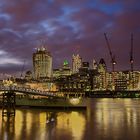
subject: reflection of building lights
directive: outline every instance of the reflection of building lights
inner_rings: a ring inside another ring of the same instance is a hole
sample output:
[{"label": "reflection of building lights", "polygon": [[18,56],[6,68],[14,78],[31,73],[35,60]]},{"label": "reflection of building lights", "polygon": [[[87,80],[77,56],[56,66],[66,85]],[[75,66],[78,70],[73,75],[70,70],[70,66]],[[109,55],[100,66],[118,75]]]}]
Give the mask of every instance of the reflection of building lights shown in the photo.
[{"label": "reflection of building lights", "polygon": [[[73,137],[73,139],[76,139],[81,140],[82,139],[84,135],[84,131],[86,123],[85,115],[82,113],[78,111],[73,111],[71,112],[60,112],[57,114],[57,118],[56,129],[60,131],[57,132],[61,132],[61,131],[65,134],[66,134],[70,133],[72,136],[72,137],[70,137],[71,140],[72,138]],[[64,127],[65,129],[67,131],[64,131]]]},{"label": "reflection of building lights", "polygon": [[80,98],[72,98],[68,100],[70,101],[69,102],[74,105],[76,105],[80,103]]}]

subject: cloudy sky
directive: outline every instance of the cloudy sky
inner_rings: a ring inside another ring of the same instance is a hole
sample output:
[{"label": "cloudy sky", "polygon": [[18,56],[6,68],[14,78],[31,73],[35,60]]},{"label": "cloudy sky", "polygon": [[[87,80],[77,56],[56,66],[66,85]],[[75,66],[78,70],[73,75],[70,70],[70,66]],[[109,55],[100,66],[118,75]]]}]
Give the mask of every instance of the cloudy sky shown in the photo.
[{"label": "cloudy sky", "polygon": [[83,59],[83,61],[88,61],[91,63],[93,58],[98,61],[102,58],[104,58],[107,64],[108,68],[110,68],[110,59],[104,36],[104,32],[106,32],[110,41],[111,48],[116,57],[117,64],[116,69],[119,70],[129,69],[130,67],[129,63],[130,43],[130,34],[133,33],[134,35],[134,47],[135,69],[140,69],[140,4],[140,0],[0,0],[0,73],[15,73],[21,71],[24,62],[25,60],[25,69],[27,70],[32,69],[32,54],[39,45],[39,40],[43,39],[46,40],[47,48],[51,53],[53,57],[53,67],[57,68],[61,66],[64,59],[71,61],[72,54],[79,53]]}]

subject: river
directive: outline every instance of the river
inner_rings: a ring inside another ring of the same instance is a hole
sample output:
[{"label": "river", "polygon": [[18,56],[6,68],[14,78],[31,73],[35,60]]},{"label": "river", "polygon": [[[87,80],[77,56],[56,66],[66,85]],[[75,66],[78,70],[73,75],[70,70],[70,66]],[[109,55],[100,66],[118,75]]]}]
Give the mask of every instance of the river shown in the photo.
[{"label": "river", "polygon": [[16,116],[14,120],[13,118],[7,119],[2,119],[1,110],[0,111],[0,140],[126,140],[140,140],[140,99],[108,99],[103,98],[101,99],[88,99],[88,106],[87,110],[58,110],[36,109],[30,109],[26,108],[22,109],[16,109]]}]

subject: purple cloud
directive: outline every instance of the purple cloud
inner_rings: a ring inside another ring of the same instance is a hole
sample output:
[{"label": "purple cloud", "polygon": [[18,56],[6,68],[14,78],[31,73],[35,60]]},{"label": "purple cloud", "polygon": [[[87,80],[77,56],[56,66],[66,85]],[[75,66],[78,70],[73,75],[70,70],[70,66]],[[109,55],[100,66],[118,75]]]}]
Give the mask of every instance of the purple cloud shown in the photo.
[{"label": "purple cloud", "polygon": [[[34,49],[39,46],[39,40],[43,38],[46,40],[47,48],[52,54],[53,58],[53,67],[60,67],[64,59],[68,59],[70,62],[73,53],[78,53],[82,56],[84,61],[90,61],[94,58],[98,60],[103,57],[106,61],[109,68],[110,68],[110,59],[106,45],[103,33],[107,31],[110,41],[112,50],[116,56],[117,64],[117,70],[124,69],[129,69],[129,62],[130,40],[130,33],[133,32],[134,34],[135,69],[139,69],[139,56],[138,52],[140,51],[140,43],[139,39],[140,33],[140,2],[137,0],[118,1],[110,0],[99,0],[101,1],[83,0],[77,1],[73,0],[69,1],[61,0],[52,1],[42,0],[23,0],[19,1],[13,0],[11,3],[11,0],[0,0],[0,43],[0,53],[5,52],[8,54],[2,56],[3,59],[5,59],[5,64],[0,64],[1,72],[7,71],[8,72],[17,72],[23,64],[22,62],[26,59],[26,69],[32,69],[32,54],[35,50]],[[7,61],[10,57],[13,63],[7,64]]]}]

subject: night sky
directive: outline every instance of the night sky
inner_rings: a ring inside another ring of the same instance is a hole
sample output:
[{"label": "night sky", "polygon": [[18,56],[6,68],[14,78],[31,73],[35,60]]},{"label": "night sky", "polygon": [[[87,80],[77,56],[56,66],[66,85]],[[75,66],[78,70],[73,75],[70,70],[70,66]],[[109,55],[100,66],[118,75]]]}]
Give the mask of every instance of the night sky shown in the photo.
[{"label": "night sky", "polygon": [[104,32],[106,32],[110,41],[111,48],[116,57],[117,65],[115,70],[126,70],[130,69],[129,59],[130,47],[130,34],[133,33],[134,35],[134,69],[140,69],[140,4],[140,0],[0,0],[0,73],[17,73],[21,71],[25,59],[25,70],[32,70],[32,53],[35,52],[35,48],[40,47],[40,40],[46,40],[47,48],[51,53],[53,57],[53,68],[60,68],[65,58],[71,62],[72,53],[73,54],[79,53],[83,59],[83,61],[88,61],[91,63],[93,58],[98,61],[102,58],[104,58],[106,62],[109,70],[111,65],[110,63],[110,59],[104,36]]}]

